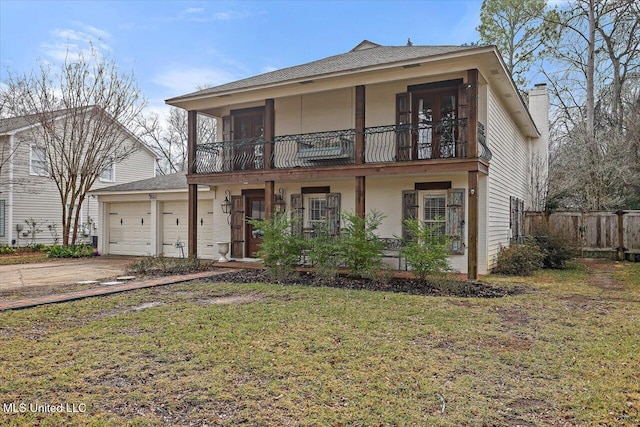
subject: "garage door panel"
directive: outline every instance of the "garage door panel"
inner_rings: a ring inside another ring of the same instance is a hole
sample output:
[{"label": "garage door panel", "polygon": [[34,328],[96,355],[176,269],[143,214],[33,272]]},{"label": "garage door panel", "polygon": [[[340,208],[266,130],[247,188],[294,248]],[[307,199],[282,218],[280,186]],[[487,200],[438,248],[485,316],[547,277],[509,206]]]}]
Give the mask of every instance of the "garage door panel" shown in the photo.
[{"label": "garage door panel", "polygon": [[[163,228],[162,232],[163,250],[163,255],[169,257],[181,257],[184,249],[184,255],[188,257],[188,205],[186,201],[180,202],[165,202],[163,208]],[[198,239],[198,256],[201,258],[214,259],[213,228],[213,209],[209,202],[198,206],[197,227]]]},{"label": "garage door panel", "polygon": [[151,253],[151,215],[149,203],[118,203],[110,205],[109,220],[109,253],[121,255],[147,255]]}]

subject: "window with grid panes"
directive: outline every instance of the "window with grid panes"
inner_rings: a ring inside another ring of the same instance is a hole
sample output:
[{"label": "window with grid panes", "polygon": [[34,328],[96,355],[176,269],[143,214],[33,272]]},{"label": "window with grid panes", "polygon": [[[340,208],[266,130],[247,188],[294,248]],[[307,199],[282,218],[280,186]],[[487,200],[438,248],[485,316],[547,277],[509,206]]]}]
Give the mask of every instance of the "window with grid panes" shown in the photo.
[{"label": "window with grid panes", "polygon": [[434,226],[434,231],[439,235],[444,235],[446,231],[446,194],[442,193],[443,194],[425,194],[423,200],[423,220],[430,228]]}]

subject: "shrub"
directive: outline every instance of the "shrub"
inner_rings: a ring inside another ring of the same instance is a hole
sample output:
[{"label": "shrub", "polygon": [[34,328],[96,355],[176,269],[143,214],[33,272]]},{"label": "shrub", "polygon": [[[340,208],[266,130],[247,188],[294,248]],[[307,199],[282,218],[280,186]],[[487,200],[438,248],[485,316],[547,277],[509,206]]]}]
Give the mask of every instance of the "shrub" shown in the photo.
[{"label": "shrub", "polygon": [[559,229],[554,229],[546,225],[537,229],[534,233],[534,239],[544,254],[543,267],[553,269],[562,269],[566,268],[566,262],[579,255],[579,245],[573,236]]},{"label": "shrub", "polygon": [[519,244],[512,244],[508,247],[502,247],[497,256],[497,264],[493,271],[495,273],[509,275],[515,275],[526,276],[531,274],[542,267],[545,255],[534,240],[528,239],[523,243]]},{"label": "shrub", "polygon": [[16,253],[16,250],[12,247],[8,245],[0,245],[0,255],[7,254],[12,254]]},{"label": "shrub", "polygon": [[319,278],[324,279],[334,278],[338,273],[338,269],[342,262],[340,254],[341,247],[340,242],[340,236],[336,236],[329,234],[328,224],[318,225],[315,229],[315,236],[307,242],[308,254],[310,260],[315,269],[316,274]]},{"label": "shrub", "polygon": [[339,252],[343,265],[355,276],[375,279],[378,271],[383,268],[382,255],[384,246],[384,242],[377,236],[376,231],[386,216],[376,211],[372,211],[361,218],[352,213],[343,213],[342,216],[345,226],[341,231],[340,238],[337,240]]},{"label": "shrub", "polygon": [[52,258],[73,258],[88,257],[92,256],[97,255],[97,251],[91,246],[82,244],[83,245],[75,245],[65,246],[55,245],[51,247],[48,253],[47,257]]},{"label": "shrub", "polygon": [[448,236],[438,233],[438,226],[430,226],[426,223],[418,219],[405,220],[405,225],[411,238],[404,241],[400,252],[414,273],[421,279],[425,279],[427,275],[442,275],[451,269],[449,261],[449,255],[450,239]]},{"label": "shrub", "polygon": [[262,258],[267,269],[267,273],[275,280],[283,280],[290,276],[300,259],[300,255],[304,247],[304,240],[292,231],[294,223],[298,219],[288,219],[285,213],[274,213],[270,219],[260,220],[249,220],[248,222],[256,229],[262,232],[263,236],[263,241],[257,255]]}]

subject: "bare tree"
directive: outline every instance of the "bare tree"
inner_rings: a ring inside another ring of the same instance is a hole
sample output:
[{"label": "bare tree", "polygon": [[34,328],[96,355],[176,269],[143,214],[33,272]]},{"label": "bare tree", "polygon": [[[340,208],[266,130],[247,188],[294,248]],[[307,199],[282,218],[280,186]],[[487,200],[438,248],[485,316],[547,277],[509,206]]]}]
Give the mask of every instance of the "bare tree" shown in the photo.
[{"label": "bare tree", "polygon": [[[143,119],[141,125],[143,140],[155,151],[159,154],[160,158],[158,165],[160,173],[166,174],[187,171],[187,153],[188,125],[187,110],[171,107],[167,116],[163,119],[157,114],[151,114]],[[198,119],[198,144],[206,143],[215,141],[217,129],[216,119],[199,114]]]},{"label": "bare tree", "polygon": [[81,207],[89,191],[101,173],[134,153],[139,147],[132,133],[145,103],[132,74],[122,74],[115,63],[92,50],[88,56],[81,54],[73,59],[69,54],[61,66],[57,67],[48,63],[41,63],[40,69],[30,74],[18,75],[10,74],[6,81],[10,111],[15,116],[24,116],[32,122],[34,135],[46,157],[49,175],[57,187],[62,207],[62,237],[64,245],[75,244],[78,234]]},{"label": "bare tree", "polygon": [[637,77],[640,70],[640,16],[639,7],[636,0],[571,0],[557,14],[546,18],[555,20],[558,30],[558,37],[546,40],[547,48],[552,55],[547,74],[555,107],[552,152],[550,192],[553,199],[568,201],[569,207],[581,209],[601,209],[613,207],[628,207],[633,195],[626,194],[636,180],[640,179],[634,147],[638,145],[633,126],[640,118],[633,106],[637,101]]}]

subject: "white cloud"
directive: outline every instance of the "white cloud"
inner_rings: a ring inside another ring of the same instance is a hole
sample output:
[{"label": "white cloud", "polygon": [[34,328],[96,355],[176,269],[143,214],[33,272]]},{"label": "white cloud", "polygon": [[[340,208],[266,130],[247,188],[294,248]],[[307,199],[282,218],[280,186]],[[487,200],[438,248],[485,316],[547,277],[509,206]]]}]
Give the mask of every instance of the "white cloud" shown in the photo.
[{"label": "white cloud", "polygon": [[220,11],[211,13],[202,7],[197,8],[192,7],[180,11],[176,16],[161,18],[160,21],[169,22],[178,21],[201,22],[206,22],[225,21],[243,19],[255,15],[255,13],[244,11],[229,10],[227,11]]},{"label": "white cloud", "polygon": [[183,14],[191,14],[204,12],[206,10],[203,8],[189,8],[184,11],[183,10]]},{"label": "white cloud", "polygon": [[157,75],[153,78],[153,82],[169,90],[169,97],[178,96],[198,90],[198,87],[204,86],[207,87],[214,86],[229,82],[239,78],[231,72],[226,70],[214,68],[177,66],[166,70]]},{"label": "white cloud", "polygon": [[92,48],[99,52],[111,51],[110,47],[105,40],[111,38],[111,34],[106,31],[100,29],[80,22],[75,22],[74,25],[80,29],[70,28],[56,28],[51,31],[51,40],[42,44],[46,54],[53,59],[57,61],[62,61],[66,58],[78,58],[81,54],[88,55]]},{"label": "white cloud", "polygon": [[111,38],[111,34],[108,32],[95,27],[90,25],[79,22],[75,23],[86,32],[92,35],[101,39],[107,39]]}]

